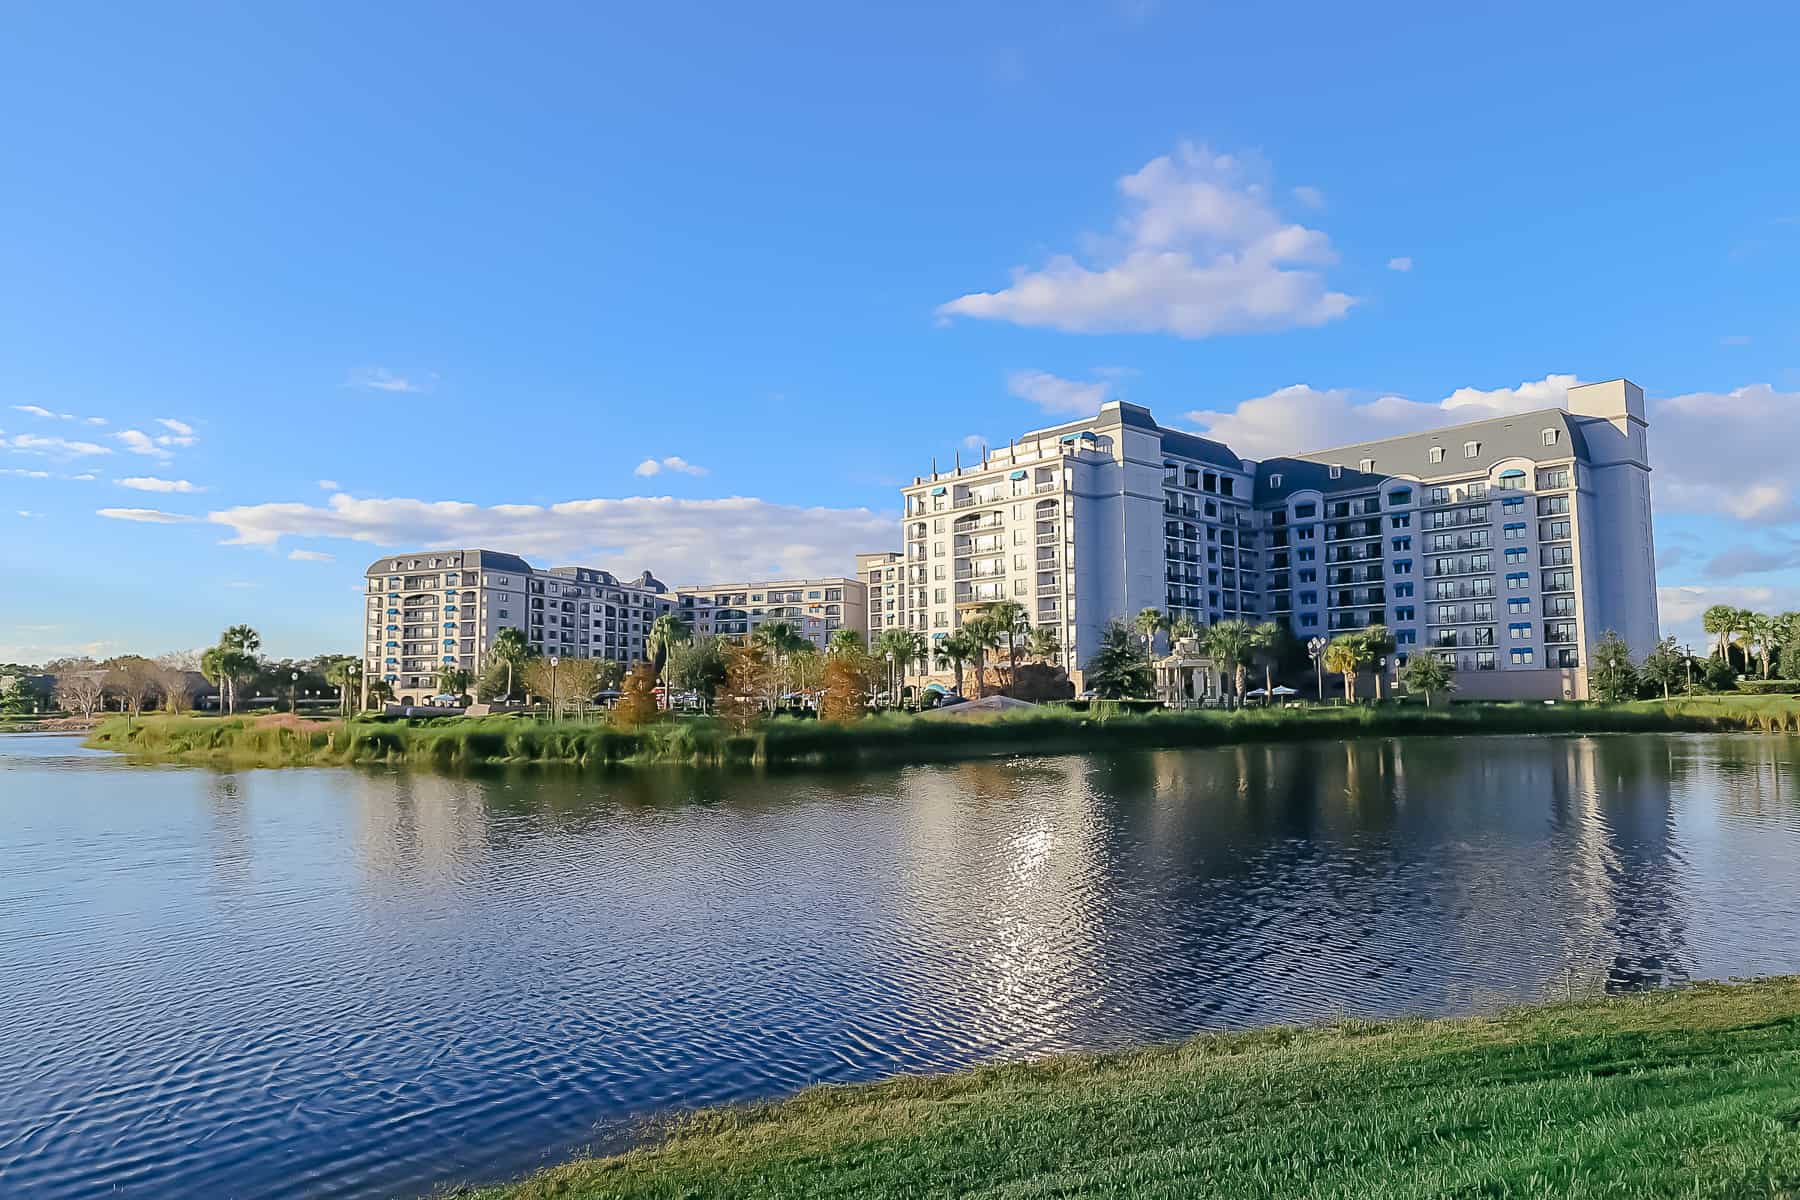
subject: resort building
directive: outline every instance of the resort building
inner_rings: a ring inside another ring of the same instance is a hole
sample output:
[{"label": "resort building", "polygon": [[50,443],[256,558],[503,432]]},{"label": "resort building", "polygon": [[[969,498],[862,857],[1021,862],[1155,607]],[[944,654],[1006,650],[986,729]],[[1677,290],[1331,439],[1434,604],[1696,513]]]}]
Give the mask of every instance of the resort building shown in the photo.
[{"label": "resort building", "polygon": [[646,659],[649,629],[659,615],[676,614],[697,634],[746,635],[770,620],[786,620],[822,650],[835,630],[848,627],[868,635],[865,589],[861,580],[842,577],[731,584],[675,592],[647,572],[626,581],[598,568],[571,566],[538,569],[519,556],[482,548],[384,556],[366,569],[364,665],[366,679],[387,681],[400,701],[416,703],[437,692],[437,674],[445,665],[480,673],[488,664],[493,638],[504,628],[519,629],[535,653],[630,663]]},{"label": "resort building", "polygon": [[1625,379],[1570,388],[1567,407],[1501,417],[1406,436],[1261,461],[1244,460],[1217,441],[1161,427],[1143,407],[1114,401],[1091,418],[1033,431],[968,466],[917,477],[903,492],[900,620],[935,640],[985,605],[1004,598],[1021,604],[1033,623],[1055,629],[1072,676],[1090,655],[1106,622],[1153,607],[1204,625],[1230,619],[1283,622],[1303,641],[1385,623],[1398,645],[1385,669],[1391,677],[1412,653],[1435,653],[1456,667],[1459,694],[1470,697],[1585,698],[1591,649],[1612,629],[1642,656],[1659,637],[1643,391]]},{"label": "resort building", "polygon": [[908,627],[905,612],[904,559],[900,553],[892,551],[857,554],[856,559],[856,574],[864,585],[867,602],[868,634],[871,641],[888,629]]},{"label": "resort building", "polygon": [[869,630],[865,586],[858,578],[832,577],[704,585],[678,588],[681,616],[695,633],[740,637],[771,621],[786,621],[823,651],[833,633],[844,628],[855,630],[866,639]]},{"label": "resort building", "polygon": [[577,658],[602,658],[628,663],[645,658],[645,637],[657,616],[678,611],[678,598],[647,572],[626,582],[601,569],[582,567],[535,568],[517,556],[478,548],[384,556],[366,569],[364,678],[387,682],[402,702],[416,703],[437,692],[437,671],[448,665],[478,673],[486,667],[492,641],[502,628],[518,628],[536,653]]}]

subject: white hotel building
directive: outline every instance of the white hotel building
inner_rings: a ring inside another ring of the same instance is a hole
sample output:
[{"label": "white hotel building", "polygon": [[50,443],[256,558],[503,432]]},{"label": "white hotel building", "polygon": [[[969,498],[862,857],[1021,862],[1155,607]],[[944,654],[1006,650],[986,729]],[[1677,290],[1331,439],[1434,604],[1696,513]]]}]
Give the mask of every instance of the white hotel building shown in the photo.
[{"label": "white hotel building", "polygon": [[837,578],[754,582],[672,591],[648,572],[628,581],[591,567],[536,568],[516,555],[475,548],[405,553],[377,559],[365,572],[364,667],[367,679],[387,681],[400,701],[418,703],[438,691],[437,672],[447,665],[479,674],[488,664],[492,640],[504,628],[518,629],[537,654],[633,663],[647,658],[647,636],[657,616],[676,614],[697,634],[744,635],[770,620],[786,620],[822,649],[834,631],[846,627],[867,634],[864,589],[859,579]]},{"label": "white hotel building", "polygon": [[1433,652],[1455,665],[1461,696],[1582,699],[1591,651],[1606,630],[1616,630],[1639,656],[1655,645],[1658,629],[1643,394],[1633,383],[1617,380],[1570,389],[1567,409],[1548,409],[1290,457],[1246,461],[1217,441],[1161,427],[1144,407],[1110,402],[1095,417],[1031,432],[973,465],[918,478],[903,488],[902,554],[859,558],[858,574],[871,589],[870,630],[899,625],[941,639],[982,605],[1004,599],[1021,603],[1033,623],[1056,628],[1072,675],[1091,654],[1105,623],[1153,607],[1204,625],[1227,619],[1284,622],[1302,641],[1385,623],[1398,641],[1395,665],[1414,653]]}]

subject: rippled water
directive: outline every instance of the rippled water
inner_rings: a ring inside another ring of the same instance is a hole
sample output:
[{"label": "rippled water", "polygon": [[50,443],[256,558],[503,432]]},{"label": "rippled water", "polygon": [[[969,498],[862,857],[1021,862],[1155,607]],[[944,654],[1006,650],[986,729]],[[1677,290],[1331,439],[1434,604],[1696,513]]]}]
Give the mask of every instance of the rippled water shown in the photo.
[{"label": "rippled water", "polygon": [[520,1172],[583,1145],[619,1139],[631,1120],[667,1107],[778,1094],[819,1080],[851,1080],[1337,1013],[1458,1012],[1605,981],[1615,988],[1693,977],[1800,971],[1800,817],[1793,738],[1743,736],[1391,740],[995,761],[854,774],[449,777],[391,772],[149,769],[81,751],[70,739],[0,735],[0,1194],[37,1197],[388,1196]]}]

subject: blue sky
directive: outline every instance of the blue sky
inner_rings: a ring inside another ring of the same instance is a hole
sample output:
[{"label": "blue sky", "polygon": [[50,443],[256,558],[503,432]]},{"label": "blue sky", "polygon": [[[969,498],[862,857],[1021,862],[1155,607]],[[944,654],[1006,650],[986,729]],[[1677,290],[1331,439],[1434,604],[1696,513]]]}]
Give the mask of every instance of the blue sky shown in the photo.
[{"label": "blue sky", "polygon": [[457,5],[14,8],[0,43],[0,110],[8,114],[0,209],[0,659],[193,647],[248,619],[277,654],[351,647],[361,568],[387,546],[480,543],[682,582],[762,570],[848,570],[851,551],[892,544],[898,483],[970,439],[1001,439],[1119,395],[1254,454],[1557,400],[1567,379],[1634,378],[1651,396],[1665,627],[1685,635],[1704,602],[1800,608],[1800,506],[1786,476],[1800,424],[1800,167],[1788,57],[1800,19],[1785,6],[1739,6],[1726,21],[1620,6],[1517,5],[1496,13],[1098,2],[1026,6],[535,7],[521,12]]}]

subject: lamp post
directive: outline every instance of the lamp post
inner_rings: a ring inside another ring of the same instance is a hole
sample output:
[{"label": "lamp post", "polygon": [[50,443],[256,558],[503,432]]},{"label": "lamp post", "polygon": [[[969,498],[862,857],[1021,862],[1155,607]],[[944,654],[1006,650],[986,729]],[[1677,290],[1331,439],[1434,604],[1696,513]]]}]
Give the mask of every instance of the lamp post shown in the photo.
[{"label": "lamp post", "polygon": [[558,655],[551,655],[548,660],[551,671],[551,695],[550,700],[552,708],[552,717],[553,723],[559,719],[560,707],[558,700],[558,693],[556,677],[560,659]]},{"label": "lamp post", "polygon": [[1377,692],[1377,704],[1382,698],[1382,686],[1386,676],[1388,661],[1387,656],[1383,656],[1378,659]]},{"label": "lamp post", "polygon": [[1307,641],[1307,649],[1315,667],[1317,695],[1319,702],[1323,702],[1322,663],[1322,655],[1327,643],[1323,636],[1316,636]]},{"label": "lamp post", "polygon": [[[360,662],[355,662],[348,666],[349,685],[360,689],[362,673],[362,666]],[[343,709],[348,710],[348,688],[340,689],[340,704]],[[366,695],[360,695],[361,706],[366,707]],[[349,716],[347,710],[344,715]]]},{"label": "lamp post", "polygon": [[895,656],[893,651],[889,649],[886,653],[887,669],[888,695],[889,707],[899,708],[898,688],[895,675]]},{"label": "lamp post", "polygon": [[290,694],[291,712],[297,716],[298,686],[299,672],[294,670],[291,674],[291,685]]}]

